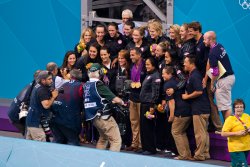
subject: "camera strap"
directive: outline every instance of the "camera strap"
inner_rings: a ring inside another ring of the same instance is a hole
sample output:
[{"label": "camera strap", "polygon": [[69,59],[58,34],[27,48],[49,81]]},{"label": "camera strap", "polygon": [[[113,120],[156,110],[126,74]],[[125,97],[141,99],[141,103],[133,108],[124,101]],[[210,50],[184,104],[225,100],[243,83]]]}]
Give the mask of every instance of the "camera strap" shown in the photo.
[{"label": "camera strap", "polygon": [[36,84],[36,81],[34,80],[33,79],[32,83],[29,94],[28,93],[26,104],[27,105],[29,106],[31,94],[33,89]]},{"label": "camera strap", "polygon": [[118,66],[117,70],[118,68],[117,72],[117,76],[119,79],[119,73],[120,69],[119,66],[120,68],[119,62],[118,60]]},{"label": "camera strap", "polygon": [[239,117],[235,115],[235,116],[240,123],[244,126],[245,130],[247,130],[248,129],[246,125]]},{"label": "camera strap", "polygon": [[110,103],[112,102],[106,102],[105,104],[104,102],[104,107],[103,108],[98,110],[96,114],[97,117],[100,118],[105,119],[105,120],[109,118],[110,118],[111,114],[112,116],[111,109],[111,104]]}]

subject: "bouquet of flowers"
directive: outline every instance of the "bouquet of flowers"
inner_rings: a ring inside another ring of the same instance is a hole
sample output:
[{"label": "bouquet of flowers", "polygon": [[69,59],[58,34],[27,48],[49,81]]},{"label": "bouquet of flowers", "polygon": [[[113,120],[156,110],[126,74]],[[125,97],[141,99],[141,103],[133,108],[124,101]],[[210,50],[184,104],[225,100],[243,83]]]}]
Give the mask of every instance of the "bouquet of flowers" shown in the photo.
[{"label": "bouquet of flowers", "polygon": [[158,104],[157,109],[158,112],[163,113],[165,112],[165,108],[160,104]]},{"label": "bouquet of flowers", "polygon": [[82,41],[81,40],[77,46],[77,50],[79,54],[80,53],[86,48],[86,44]]},{"label": "bouquet of flowers", "polygon": [[150,111],[148,111],[145,113],[145,117],[148,119],[152,119],[155,118],[155,115],[150,113]]},{"label": "bouquet of flowers", "polygon": [[150,52],[155,52],[157,45],[158,44],[152,44],[150,47]]},{"label": "bouquet of flowers", "polygon": [[86,69],[89,70],[91,67],[93,63],[89,63],[86,65]]},{"label": "bouquet of flowers", "polygon": [[101,69],[103,73],[103,75],[106,75],[108,71],[106,71],[108,70],[102,67]]}]

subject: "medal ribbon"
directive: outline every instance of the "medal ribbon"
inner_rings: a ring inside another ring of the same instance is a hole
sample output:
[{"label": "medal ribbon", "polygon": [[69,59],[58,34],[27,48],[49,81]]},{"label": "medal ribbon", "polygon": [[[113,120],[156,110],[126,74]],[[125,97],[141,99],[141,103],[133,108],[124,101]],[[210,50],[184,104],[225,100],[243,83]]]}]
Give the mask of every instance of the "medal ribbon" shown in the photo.
[{"label": "medal ribbon", "polygon": [[133,65],[131,73],[131,80],[134,82],[140,82],[140,74],[142,69],[143,63],[143,61],[141,61],[138,67],[139,68],[136,68],[136,64]]}]

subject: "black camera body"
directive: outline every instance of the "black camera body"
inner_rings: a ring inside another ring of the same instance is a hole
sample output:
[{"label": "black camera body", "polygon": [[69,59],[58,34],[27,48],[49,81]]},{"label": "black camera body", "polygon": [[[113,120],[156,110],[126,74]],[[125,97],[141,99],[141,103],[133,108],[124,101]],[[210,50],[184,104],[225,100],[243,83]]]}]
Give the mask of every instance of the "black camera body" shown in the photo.
[{"label": "black camera body", "polygon": [[58,88],[58,93],[64,94],[64,89],[65,88],[62,87]]},{"label": "black camera body", "polygon": [[40,123],[46,135],[48,135],[52,134],[50,127],[50,120],[44,116],[42,116],[41,119]]},{"label": "black camera body", "polygon": [[[57,89],[58,91],[58,93],[63,94],[64,94],[64,89],[65,88],[61,87]],[[50,91],[52,91],[56,89],[54,87],[50,87]]]},{"label": "black camera body", "polygon": [[121,136],[124,136],[127,132],[127,123],[129,119],[129,109],[126,107],[116,104],[111,104],[111,107],[113,111],[113,115],[115,119],[117,122],[118,126]]},{"label": "black camera body", "polygon": [[116,91],[119,95],[120,96],[127,96],[130,92],[131,86],[130,86],[132,81],[127,79],[127,77],[125,76],[117,76],[116,79],[115,87]]}]

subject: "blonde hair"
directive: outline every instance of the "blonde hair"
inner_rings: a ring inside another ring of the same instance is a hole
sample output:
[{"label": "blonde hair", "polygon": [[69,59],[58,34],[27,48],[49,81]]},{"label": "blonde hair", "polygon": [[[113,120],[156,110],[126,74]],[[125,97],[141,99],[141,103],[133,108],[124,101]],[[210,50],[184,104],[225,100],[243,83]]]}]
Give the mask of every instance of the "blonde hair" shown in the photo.
[{"label": "blonde hair", "polygon": [[170,26],[170,30],[171,28],[174,32],[176,39],[175,40],[176,44],[180,44],[181,43],[180,30],[180,26],[178,24],[174,24]]},{"label": "blonde hair", "polygon": [[161,42],[157,45],[160,46],[162,50],[164,53],[165,55],[165,52],[169,50],[170,48],[170,43],[167,41],[163,41],[165,42]]},{"label": "blonde hair", "polygon": [[[187,23],[183,23],[180,28],[182,27],[186,30],[184,31],[188,31],[188,24]],[[181,39],[181,43],[185,42],[185,39]]]},{"label": "blonde hair", "polygon": [[153,19],[151,20],[149,20],[147,25],[149,30],[152,29],[153,29],[159,33],[159,36],[162,36],[163,34],[163,28],[162,24],[159,20]]},{"label": "blonde hair", "polygon": [[184,23],[180,26],[183,27],[184,27],[187,32],[188,29],[188,24],[186,23]]},{"label": "blonde hair", "polygon": [[90,27],[86,27],[88,28],[84,28],[82,31],[82,33],[80,37],[80,42],[84,42],[84,36],[86,32],[89,32],[91,36],[91,38],[95,38],[95,35],[93,31]]},{"label": "blonde hair", "polygon": [[139,26],[141,27],[137,27],[133,28],[132,33],[135,31],[138,31],[141,36],[143,37],[145,34],[145,32],[146,26]]}]

